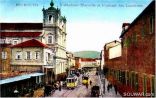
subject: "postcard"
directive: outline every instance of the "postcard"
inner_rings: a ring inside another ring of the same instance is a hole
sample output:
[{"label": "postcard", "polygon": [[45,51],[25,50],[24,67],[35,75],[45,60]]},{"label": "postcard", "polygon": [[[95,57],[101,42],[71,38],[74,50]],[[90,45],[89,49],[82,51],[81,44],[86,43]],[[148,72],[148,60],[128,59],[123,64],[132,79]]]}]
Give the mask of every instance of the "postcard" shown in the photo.
[{"label": "postcard", "polygon": [[155,97],[156,92],[155,87],[155,0],[0,0],[0,89],[0,97]]}]

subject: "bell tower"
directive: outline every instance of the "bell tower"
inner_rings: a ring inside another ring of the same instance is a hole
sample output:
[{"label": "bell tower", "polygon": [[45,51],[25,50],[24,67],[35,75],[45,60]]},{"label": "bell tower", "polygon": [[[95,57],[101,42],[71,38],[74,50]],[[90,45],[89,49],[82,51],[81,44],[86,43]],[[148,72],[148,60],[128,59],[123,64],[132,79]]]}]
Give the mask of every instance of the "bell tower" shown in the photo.
[{"label": "bell tower", "polygon": [[55,8],[54,5],[54,4],[53,0],[51,0],[50,5],[50,7],[46,9],[44,8],[42,9],[43,13],[43,40],[45,41],[45,45],[46,43],[51,49],[54,53],[53,60],[53,64],[56,76],[57,75],[63,73],[64,73],[66,68],[67,68],[67,64],[66,49],[66,20],[65,16],[61,16],[61,12],[59,8]]},{"label": "bell tower", "polygon": [[49,26],[52,25],[50,26],[55,25],[58,23],[58,19],[60,16],[60,9],[54,7],[54,3],[53,0],[51,0],[50,5],[51,6],[47,9],[44,8],[42,9],[43,13],[43,26]]}]

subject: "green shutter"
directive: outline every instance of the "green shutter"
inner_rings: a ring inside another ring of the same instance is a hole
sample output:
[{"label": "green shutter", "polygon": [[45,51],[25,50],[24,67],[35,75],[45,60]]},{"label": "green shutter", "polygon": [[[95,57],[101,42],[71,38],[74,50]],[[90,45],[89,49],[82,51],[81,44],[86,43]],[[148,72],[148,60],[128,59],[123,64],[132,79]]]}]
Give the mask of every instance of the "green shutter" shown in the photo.
[{"label": "green shutter", "polygon": [[141,31],[142,38],[146,37],[145,36],[145,30],[144,25]]},{"label": "green shutter", "polygon": [[132,41],[135,45],[137,42],[137,34],[134,32],[132,36]]},{"label": "green shutter", "polygon": [[135,74],[135,90],[137,93],[138,89],[138,74]]},{"label": "green shutter", "polygon": [[130,37],[126,38],[124,41],[124,45],[125,47],[129,47],[131,43],[131,41]]},{"label": "green shutter", "polygon": [[154,16],[153,14],[150,18],[150,33],[153,33],[154,27]]},{"label": "green shutter", "polygon": [[152,96],[155,96],[155,76],[153,76],[152,79],[152,84],[151,82],[152,86],[151,85],[152,88]]},{"label": "green shutter", "polygon": [[147,88],[147,79],[146,75],[144,75],[143,82],[143,89],[144,95],[145,97],[147,90],[146,92]]},{"label": "green shutter", "polygon": [[131,87],[131,72],[129,72],[129,84]]},{"label": "green shutter", "polygon": [[132,87],[135,88],[135,73],[133,71],[131,77],[132,75]]},{"label": "green shutter", "polygon": [[126,86],[128,83],[128,71],[126,71],[126,77],[125,75],[126,79]]}]

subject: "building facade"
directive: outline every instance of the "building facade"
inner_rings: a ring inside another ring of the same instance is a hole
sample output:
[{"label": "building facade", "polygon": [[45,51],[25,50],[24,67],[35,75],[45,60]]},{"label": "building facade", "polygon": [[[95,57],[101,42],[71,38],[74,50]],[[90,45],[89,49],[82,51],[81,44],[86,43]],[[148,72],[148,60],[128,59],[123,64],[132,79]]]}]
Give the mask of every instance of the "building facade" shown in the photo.
[{"label": "building facade", "polygon": [[[61,13],[60,9],[54,7],[54,4],[52,0],[48,9],[42,9],[43,13],[43,23],[0,23],[0,37],[1,45],[4,44],[10,44],[11,46],[10,51],[7,55],[12,57],[9,62],[11,63],[11,70],[26,71],[34,70],[38,71],[40,70],[53,77],[53,73],[55,78],[50,81],[57,80],[57,75],[67,72],[65,70],[67,67],[66,45],[66,18],[62,16],[61,17]],[[6,52],[2,50],[7,50],[3,48],[1,48],[1,57],[6,58]],[[2,59],[0,63],[6,63],[6,59]],[[16,45],[22,45],[23,49],[19,47],[17,49]],[[39,45],[40,46],[31,45],[36,43],[36,41]],[[5,64],[0,67],[9,66],[9,64]],[[39,60],[35,59],[35,56],[41,60]],[[22,59],[18,60],[18,57],[22,57]],[[25,43],[25,42],[30,43],[27,45]],[[25,67],[22,66],[25,65],[29,65]],[[27,59],[28,55],[30,60]],[[42,65],[42,68],[38,67]],[[1,68],[5,70],[7,68]],[[24,46],[28,46],[27,47],[23,47]],[[32,43],[28,42],[31,41]]]},{"label": "building facade", "polygon": [[[24,42],[33,38],[38,39],[42,38],[38,35],[42,34],[42,24],[40,23],[0,23],[0,28],[1,26],[0,31],[0,42],[1,48],[0,46],[1,52],[1,58],[2,56],[1,62],[2,64],[0,65],[4,68],[1,69],[4,70],[8,72],[15,71],[12,69],[14,69],[12,65],[11,67],[11,58],[12,54],[10,46],[13,45],[14,45]],[[11,68],[5,69],[4,69],[6,66],[7,68],[7,66]],[[4,51],[5,50],[7,51]]]},{"label": "building facade", "polygon": [[11,58],[11,50],[8,46],[11,44],[0,44],[0,48],[1,46],[0,51],[0,73],[5,73],[6,71],[6,73],[10,71],[11,71],[11,64],[10,66]]},{"label": "building facade", "polygon": [[65,53],[67,54],[67,62],[68,68],[70,68],[74,66],[75,66],[75,58],[73,53],[69,52]]},{"label": "building facade", "polygon": [[63,73],[67,72],[64,70],[67,68],[67,64],[66,49],[66,34],[67,36],[66,31],[66,18],[62,16],[61,15],[60,9],[54,7],[54,5],[53,1],[51,1],[50,6],[48,9],[44,9],[43,7],[43,33],[42,38],[44,39],[42,39],[45,43],[46,44],[49,46],[54,53],[55,54],[54,56],[54,60],[53,64],[56,66],[54,66],[55,68],[55,74],[58,75],[62,73]]},{"label": "building facade", "polygon": [[12,70],[18,71],[35,72],[42,72],[46,73],[45,76],[46,74],[45,81],[48,82],[52,82],[52,79],[53,81],[55,77],[54,76],[54,72],[52,69],[50,72],[47,70],[43,70],[44,67],[48,67],[52,65],[53,63],[53,58],[54,54],[53,53],[48,46],[35,39],[31,39],[33,40],[29,40],[15,45],[10,46],[11,48],[11,64]]},{"label": "building facade", "polygon": [[[111,79],[110,80],[112,83],[117,84],[118,88],[119,91],[122,96],[135,96],[135,95],[132,94],[136,93],[140,94],[136,96],[155,96],[155,47],[155,12],[155,1],[151,1],[151,2],[139,16],[130,24],[126,25],[127,26],[126,28],[124,24],[123,26],[123,30],[121,36],[120,35],[121,41],[121,47],[122,51],[121,53],[121,57],[113,61],[109,60],[105,62],[107,64],[108,72],[107,77]],[[108,52],[106,52],[105,55],[107,57]]]},{"label": "building facade", "polygon": [[88,68],[95,68],[100,67],[100,59],[98,58],[87,58],[75,57],[75,67],[79,69]]},{"label": "building facade", "polygon": [[103,67],[116,68],[117,70],[118,66],[119,66],[123,65],[120,63],[122,62],[121,55],[121,43],[118,41],[116,40],[105,44],[104,49],[104,54],[105,66]]}]

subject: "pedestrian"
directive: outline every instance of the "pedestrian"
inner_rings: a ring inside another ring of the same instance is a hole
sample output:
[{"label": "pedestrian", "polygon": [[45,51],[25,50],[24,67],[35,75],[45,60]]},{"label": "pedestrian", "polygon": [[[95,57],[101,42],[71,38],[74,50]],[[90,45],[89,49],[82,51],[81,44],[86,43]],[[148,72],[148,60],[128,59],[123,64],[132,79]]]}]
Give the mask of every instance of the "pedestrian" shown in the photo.
[{"label": "pedestrian", "polygon": [[92,81],[90,79],[90,85],[92,85]]},{"label": "pedestrian", "polygon": [[59,91],[61,91],[61,84],[59,80]]},{"label": "pedestrian", "polygon": [[107,90],[109,93],[109,83],[107,86]]},{"label": "pedestrian", "polygon": [[115,83],[114,88],[116,94],[117,96],[117,85]]},{"label": "pedestrian", "polygon": [[18,97],[19,91],[18,92],[17,87],[14,91],[14,97]]},{"label": "pedestrian", "polygon": [[110,82],[109,86],[110,85],[109,87],[112,89],[112,84]]},{"label": "pedestrian", "polygon": [[107,88],[108,93],[109,92],[110,84],[108,82]]},{"label": "pedestrian", "polygon": [[49,95],[49,89],[48,85],[45,85],[44,91],[44,95],[47,96]]},{"label": "pedestrian", "polygon": [[88,90],[88,83],[86,83],[86,87]]}]

